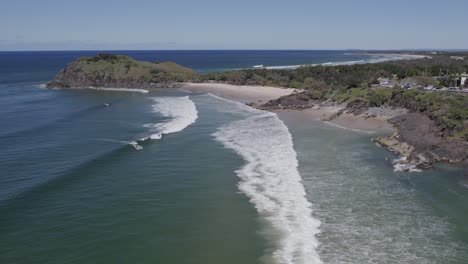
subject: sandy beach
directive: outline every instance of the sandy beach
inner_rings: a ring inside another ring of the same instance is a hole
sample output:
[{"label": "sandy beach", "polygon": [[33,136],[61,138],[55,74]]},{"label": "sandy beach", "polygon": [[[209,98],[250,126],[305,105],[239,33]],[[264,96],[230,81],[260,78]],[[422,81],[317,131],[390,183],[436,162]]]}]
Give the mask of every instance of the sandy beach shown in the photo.
[{"label": "sandy beach", "polygon": [[[370,108],[366,113],[359,115],[344,113],[330,120],[329,119],[346,106],[342,105],[328,105],[326,106],[317,106],[303,110],[275,110],[275,112],[286,112],[300,116],[306,120],[320,120],[340,128],[369,133],[370,132],[387,132],[389,133],[393,131],[393,126],[386,121],[390,118],[401,114],[405,111],[401,109],[381,108]],[[208,92],[226,99],[238,101],[244,103],[249,103],[253,102],[261,104],[270,100],[296,92],[301,92],[297,89],[272,87],[264,86],[240,86],[216,83],[186,83],[180,88],[183,90],[198,92]]]},{"label": "sandy beach", "polygon": [[279,97],[291,94],[291,93],[301,91],[297,89],[260,86],[239,86],[226,84],[216,83],[185,83],[180,89],[189,91],[198,92],[204,92],[211,93],[215,95],[226,99],[233,100],[245,103],[250,103],[254,102],[260,104]]},{"label": "sandy beach", "polygon": [[404,110],[396,110],[389,108],[372,108],[366,113],[358,115],[350,114],[345,112],[329,121],[329,119],[341,110],[345,106],[324,106],[322,107],[318,107],[302,110],[281,110],[277,112],[287,112],[291,114],[301,116],[306,120],[319,120],[339,128],[351,130],[358,132],[373,133],[373,132],[386,133],[390,133],[394,130],[393,125],[387,122],[388,119],[397,115]]}]

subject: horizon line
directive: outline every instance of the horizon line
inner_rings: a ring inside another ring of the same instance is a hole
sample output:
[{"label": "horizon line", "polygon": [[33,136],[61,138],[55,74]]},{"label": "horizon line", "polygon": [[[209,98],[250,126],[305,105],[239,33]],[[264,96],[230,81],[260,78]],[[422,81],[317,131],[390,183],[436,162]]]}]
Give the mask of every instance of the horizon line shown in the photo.
[{"label": "horizon line", "polygon": [[468,48],[450,48],[446,49],[424,48],[419,48],[397,49],[367,49],[351,48],[346,49],[60,49],[54,50],[56,49],[47,50],[49,49],[41,50],[30,49],[20,50],[0,50],[0,52],[74,52],[97,51],[414,51],[421,51],[419,52],[429,51],[433,52],[438,51],[468,51]]}]

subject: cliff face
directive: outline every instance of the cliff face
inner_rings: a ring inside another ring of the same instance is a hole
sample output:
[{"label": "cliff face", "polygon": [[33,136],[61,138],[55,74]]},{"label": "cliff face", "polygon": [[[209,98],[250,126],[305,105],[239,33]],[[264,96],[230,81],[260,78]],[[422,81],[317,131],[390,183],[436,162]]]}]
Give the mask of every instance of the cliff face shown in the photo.
[{"label": "cliff face", "polygon": [[106,54],[100,54],[94,57],[83,57],[70,64],[65,68],[61,70],[47,86],[51,88],[74,88],[91,87],[136,88],[152,88],[173,86],[179,82],[185,81],[194,77],[196,73],[190,69],[171,62],[155,63],[135,60],[127,56]]}]

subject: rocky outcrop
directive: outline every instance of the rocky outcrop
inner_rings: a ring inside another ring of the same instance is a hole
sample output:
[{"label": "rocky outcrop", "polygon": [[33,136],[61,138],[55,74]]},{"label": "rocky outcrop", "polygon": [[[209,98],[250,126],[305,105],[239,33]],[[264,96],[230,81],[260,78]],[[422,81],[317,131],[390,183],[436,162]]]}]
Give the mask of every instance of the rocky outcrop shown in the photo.
[{"label": "rocky outcrop", "polygon": [[394,135],[387,137],[379,137],[374,139],[375,142],[399,154],[408,158],[408,162],[414,163],[421,168],[430,168],[432,163],[440,161],[453,163],[466,162],[468,159],[468,143],[465,141],[448,139],[450,138],[443,137],[443,131],[436,125],[434,121],[430,119],[426,116],[420,113],[408,113],[387,120],[396,127],[397,131]]},{"label": "rocky outcrop", "polygon": [[309,93],[305,92],[295,93],[289,95],[283,96],[277,99],[272,100],[258,107],[258,108],[266,110],[279,109],[305,109],[313,107],[318,101],[314,100]]}]

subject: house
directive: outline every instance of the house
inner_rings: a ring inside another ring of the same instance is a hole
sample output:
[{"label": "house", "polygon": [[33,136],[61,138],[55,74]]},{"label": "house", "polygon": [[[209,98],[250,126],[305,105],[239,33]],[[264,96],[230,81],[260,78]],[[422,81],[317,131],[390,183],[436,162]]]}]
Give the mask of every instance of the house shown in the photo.
[{"label": "house", "polygon": [[430,85],[423,88],[424,90],[433,91],[437,89],[432,85]]},{"label": "house", "polygon": [[414,89],[418,89],[418,82],[415,78],[409,77],[407,78],[405,78],[400,81],[400,85],[402,88],[411,90]]},{"label": "house", "polygon": [[461,73],[460,82],[460,86],[464,86],[468,81],[468,75],[467,73],[463,73],[462,75]]},{"label": "house", "polygon": [[390,80],[391,79],[387,78],[380,77],[377,79],[379,82],[380,86],[384,87],[384,86],[388,85],[388,84]]},{"label": "house", "polygon": [[379,82],[379,86],[382,87],[388,88],[392,88],[396,85],[399,84],[394,80],[389,79],[391,78],[386,78],[380,77],[377,79]]}]

